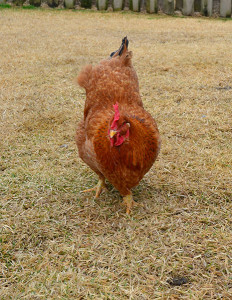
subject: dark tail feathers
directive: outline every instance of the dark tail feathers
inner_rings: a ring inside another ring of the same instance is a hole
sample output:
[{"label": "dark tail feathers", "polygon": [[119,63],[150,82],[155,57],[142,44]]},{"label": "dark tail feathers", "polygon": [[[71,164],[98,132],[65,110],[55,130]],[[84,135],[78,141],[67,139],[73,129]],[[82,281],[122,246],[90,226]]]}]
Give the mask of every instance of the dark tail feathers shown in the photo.
[{"label": "dark tail feathers", "polygon": [[127,50],[128,48],[129,42],[127,38],[127,36],[122,39],[122,43],[119,49],[111,53],[110,56],[112,58],[117,56],[121,56],[123,52]]}]

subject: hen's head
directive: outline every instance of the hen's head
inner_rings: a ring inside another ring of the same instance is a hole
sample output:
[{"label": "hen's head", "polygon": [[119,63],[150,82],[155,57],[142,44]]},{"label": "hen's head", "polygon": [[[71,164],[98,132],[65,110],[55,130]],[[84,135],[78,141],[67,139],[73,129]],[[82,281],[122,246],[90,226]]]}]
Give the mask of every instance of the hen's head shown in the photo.
[{"label": "hen's head", "polygon": [[115,112],[115,114],[113,118],[111,119],[109,133],[110,142],[111,146],[119,146],[124,143],[125,139],[129,139],[129,132],[130,124],[128,120],[125,116],[120,116],[118,105],[118,103],[114,104],[116,105],[113,105]]}]

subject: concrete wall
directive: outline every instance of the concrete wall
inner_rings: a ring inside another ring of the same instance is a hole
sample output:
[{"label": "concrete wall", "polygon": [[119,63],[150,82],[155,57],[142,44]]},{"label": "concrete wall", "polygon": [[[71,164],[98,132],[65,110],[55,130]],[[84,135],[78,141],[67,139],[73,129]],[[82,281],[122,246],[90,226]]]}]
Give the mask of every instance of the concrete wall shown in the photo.
[{"label": "concrete wall", "polygon": [[131,10],[136,12],[159,13],[163,13],[171,15],[178,15],[182,14],[188,16],[196,14],[210,17],[213,16],[227,17],[231,17],[231,0],[0,0],[0,3],[8,3],[19,6],[26,5],[30,5],[46,7],[47,6],[56,8],[57,7],[62,8],[64,7],[68,9],[79,9],[82,7],[87,8],[91,8],[103,10]]}]

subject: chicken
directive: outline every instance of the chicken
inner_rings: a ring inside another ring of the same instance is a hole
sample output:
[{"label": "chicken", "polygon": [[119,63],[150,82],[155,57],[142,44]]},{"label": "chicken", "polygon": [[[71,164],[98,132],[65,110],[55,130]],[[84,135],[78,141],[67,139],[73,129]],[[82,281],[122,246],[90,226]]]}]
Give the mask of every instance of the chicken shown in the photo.
[{"label": "chicken", "polygon": [[143,108],[143,104],[139,92],[139,85],[137,76],[132,64],[132,52],[128,50],[128,40],[125,36],[118,51],[113,52],[108,59],[102,61],[96,66],[89,65],[84,68],[79,75],[77,80],[80,86],[84,88],[86,92],[86,98],[84,112],[84,118],[77,127],[76,141],[81,159],[98,175],[99,179],[97,186],[84,192],[96,190],[96,199],[105,187],[105,178],[119,191],[123,198],[123,202],[126,206],[126,213],[129,214],[132,208],[137,203],[133,200],[131,189],[139,184],[140,181],[152,166],[156,159],[159,151],[161,142],[159,132],[155,121],[149,113]]}]

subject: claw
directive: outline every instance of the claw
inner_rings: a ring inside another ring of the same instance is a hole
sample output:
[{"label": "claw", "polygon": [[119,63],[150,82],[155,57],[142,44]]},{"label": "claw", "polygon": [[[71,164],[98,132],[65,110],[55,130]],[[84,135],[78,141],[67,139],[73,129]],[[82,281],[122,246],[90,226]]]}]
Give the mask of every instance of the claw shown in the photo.
[{"label": "claw", "polygon": [[105,181],[104,179],[99,179],[99,180],[96,186],[92,188],[84,190],[84,191],[81,192],[83,193],[92,191],[96,191],[95,198],[95,199],[98,198],[103,190],[106,190]]},{"label": "claw", "polygon": [[133,200],[132,194],[130,194],[128,195],[124,197],[123,196],[123,201],[122,205],[125,205],[126,207],[126,214],[129,215],[131,211],[134,206],[138,206],[139,204]]}]

